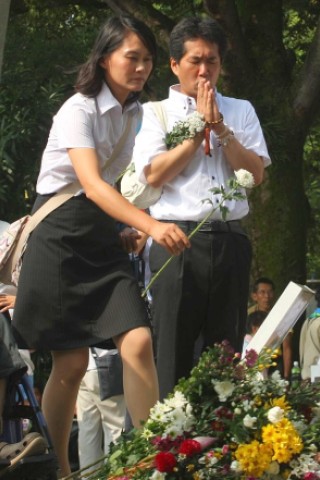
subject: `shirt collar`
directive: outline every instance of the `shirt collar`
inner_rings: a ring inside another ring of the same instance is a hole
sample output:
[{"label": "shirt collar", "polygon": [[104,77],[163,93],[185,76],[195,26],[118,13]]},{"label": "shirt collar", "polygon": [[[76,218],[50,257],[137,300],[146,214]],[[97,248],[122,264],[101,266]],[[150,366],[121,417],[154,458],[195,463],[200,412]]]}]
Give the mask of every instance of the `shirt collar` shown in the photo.
[{"label": "shirt collar", "polygon": [[192,97],[184,94],[180,92],[180,84],[176,84],[178,85],[174,85],[169,88],[169,98],[178,108],[182,108],[183,109],[188,113],[194,112],[196,109],[196,100]]},{"label": "shirt collar", "polygon": [[[113,108],[122,108],[121,104],[118,101],[113,95],[110,89],[105,82],[103,82],[102,87],[99,93],[96,98],[99,109],[102,115]],[[137,102],[134,102],[125,107],[124,111],[129,111],[135,108],[137,108]]]},{"label": "shirt collar", "polygon": [[[174,84],[176,85],[172,85],[169,89],[169,97],[176,105],[181,107],[187,111],[187,113],[192,112],[196,110],[196,100],[192,97],[181,93],[180,88],[180,84]],[[219,109],[220,108],[221,98],[221,94],[218,93],[216,88],[215,91],[216,98],[217,104]]]}]

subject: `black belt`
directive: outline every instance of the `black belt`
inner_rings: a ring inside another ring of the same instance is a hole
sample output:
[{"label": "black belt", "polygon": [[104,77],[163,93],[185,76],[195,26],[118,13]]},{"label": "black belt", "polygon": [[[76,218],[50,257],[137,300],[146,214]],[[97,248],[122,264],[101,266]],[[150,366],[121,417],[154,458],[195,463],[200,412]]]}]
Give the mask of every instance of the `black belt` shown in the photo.
[{"label": "black belt", "polygon": [[[223,232],[227,233],[230,232],[237,233],[243,235],[247,235],[243,228],[239,220],[224,221],[216,220],[209,221],[204,222],[198,231],[201,232]],[[162,222],[167,222],[174,223],[184,230],[184,231],[189,232],[193,231],[197,227],[198,227],[201,222],[192,221],[170,220],[159,220]]]}]

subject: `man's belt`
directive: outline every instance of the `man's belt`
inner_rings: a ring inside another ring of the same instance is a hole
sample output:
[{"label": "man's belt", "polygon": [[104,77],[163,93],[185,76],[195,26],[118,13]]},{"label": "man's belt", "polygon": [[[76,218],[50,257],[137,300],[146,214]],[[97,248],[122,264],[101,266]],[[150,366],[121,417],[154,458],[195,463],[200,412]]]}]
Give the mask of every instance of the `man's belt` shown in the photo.
[{"label": "man's belt", "polygon": [[[208,221],[203,223],[203,225],[199,228],[198,232],[208,232],[206,233],[215,232],[222,232],[226,233],[230,232],[237,233],[243,235],[247,235],[243,228],[239,220],[224,221],[218,220]],[[198,227],[201,222],[192,221],[170,220],[159,220],[162,222],[167,222],[174,223],[180,227],[183,231],[189,232],[193,231],[197,227]]]}]

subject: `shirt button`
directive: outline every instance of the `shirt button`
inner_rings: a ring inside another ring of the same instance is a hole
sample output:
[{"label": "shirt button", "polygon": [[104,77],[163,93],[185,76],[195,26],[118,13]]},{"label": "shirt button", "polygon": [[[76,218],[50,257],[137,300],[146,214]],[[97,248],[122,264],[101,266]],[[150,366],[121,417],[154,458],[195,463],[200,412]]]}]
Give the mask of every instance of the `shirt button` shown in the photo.
[{"label": "shirt button", "polygon": [[212,176],[212,180],[215,180],[215,176]]}]

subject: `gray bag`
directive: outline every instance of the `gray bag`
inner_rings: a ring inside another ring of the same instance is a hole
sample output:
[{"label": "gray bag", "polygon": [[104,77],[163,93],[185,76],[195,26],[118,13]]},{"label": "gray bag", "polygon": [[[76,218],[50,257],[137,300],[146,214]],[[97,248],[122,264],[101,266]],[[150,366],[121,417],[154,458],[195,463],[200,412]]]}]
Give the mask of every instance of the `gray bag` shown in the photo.
[{"label": "gray bag", "polygon": [[116,395],[120,395],[124,393],[123,386],[123,367],[121,358],[119,353],[117,349],[108,350],[105,355],[99,356],[97,354],[95,348],[91,347],[91,351],[97,366],[100,390],[100,399],[104,400],[111,397]]}]

